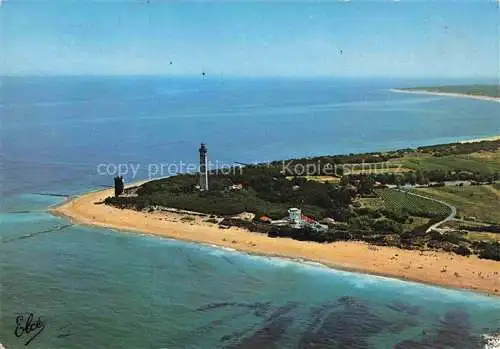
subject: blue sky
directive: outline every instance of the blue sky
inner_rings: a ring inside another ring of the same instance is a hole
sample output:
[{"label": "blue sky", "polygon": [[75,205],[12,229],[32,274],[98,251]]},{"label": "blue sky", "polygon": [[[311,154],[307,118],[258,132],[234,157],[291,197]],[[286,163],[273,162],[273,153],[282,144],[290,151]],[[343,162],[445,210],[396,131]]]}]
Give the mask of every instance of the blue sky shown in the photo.
[{"label": "blue sky", "polygon": [[117,1],[26,1],[4,0],[0,10],[0,74],[7,75],[81,74],[110,75],[132,74],[193,75],[204,71],[208,74],[230,76],[373,76],[412,77],[496,77],[499,69],[498,3],[494,1],[415,1],[411,0],[389,1],[345,1],[259,2],[253,1],[217,2]]}]

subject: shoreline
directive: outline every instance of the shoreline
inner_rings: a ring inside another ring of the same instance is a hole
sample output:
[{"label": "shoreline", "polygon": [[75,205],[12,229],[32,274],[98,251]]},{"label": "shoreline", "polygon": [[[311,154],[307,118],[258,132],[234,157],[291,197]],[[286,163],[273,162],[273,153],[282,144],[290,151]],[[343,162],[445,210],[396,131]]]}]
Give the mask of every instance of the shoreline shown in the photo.
[{"label": "shoreline", "polygon": [[496,141],[500,140],[500,135],[495,136],[483,137],[482,137],[469,140],[460,141],[459,143],[475,143],[483,141]]},{"label": "shoreline", "polygon": [[393,88],[388,91],[399,93],[417,94],[426,95],[443,96],[448,97],[452,97],[467,98],[488,101],[500,102],[500,97],[496,97],[476,95],[460,93],[444,92],[440,92],[428,90],[409,90]]},{"label": "shoreline", "polygon": [[[298,262],[302,261],[318,263],[334,269],[369,274],[455,289],[466,289],[490,295],[500,296],[500,279],[498,275],[500,268],[500,262],[479,259],[475,256],[465,257],[445,252],[406,250],[393,247],[370,245],[364,242],[342,241],[326,244],[295,240],[287,238],[271,238],[264,234],[251,232],[244,229],[233,227],[224,230],[215,224],[206,222],[201,217],[169,212],[157,212],[149,213],[117,208],[100,203],[107,197],[113,195],[113,188],[88,193],[64,202],[50,209],[51,214],[64,217],[75,223],[130,232],[160,236],[185,241],[226,248],[254,255],[287,258]],[[142,182],[131,183],[128,187],[138,185]]]}]

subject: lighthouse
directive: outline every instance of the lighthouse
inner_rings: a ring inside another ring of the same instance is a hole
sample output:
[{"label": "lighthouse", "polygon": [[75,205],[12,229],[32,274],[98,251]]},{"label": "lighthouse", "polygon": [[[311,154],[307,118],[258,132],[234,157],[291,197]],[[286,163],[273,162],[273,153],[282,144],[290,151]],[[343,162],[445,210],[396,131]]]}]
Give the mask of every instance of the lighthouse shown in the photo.
[{"label": "lighthouse", "polygon": [[203,190],[208,190],[208,168],[207,149],[205,143],[201,143],[201,145],[199,149],[200,161],[200,190],[205,191]]}]

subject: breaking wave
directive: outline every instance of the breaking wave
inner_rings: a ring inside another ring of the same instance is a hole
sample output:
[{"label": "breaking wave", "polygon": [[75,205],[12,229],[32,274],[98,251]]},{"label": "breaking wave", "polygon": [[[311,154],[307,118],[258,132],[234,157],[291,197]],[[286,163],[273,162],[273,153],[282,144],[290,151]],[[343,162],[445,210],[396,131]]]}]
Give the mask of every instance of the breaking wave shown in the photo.
[{"label": "breaking wave", "polygon": [[500,331],[499,333],[491,334],[484,334],[482,335],[482,339],[484,343],[484,349],[500,349]]}]

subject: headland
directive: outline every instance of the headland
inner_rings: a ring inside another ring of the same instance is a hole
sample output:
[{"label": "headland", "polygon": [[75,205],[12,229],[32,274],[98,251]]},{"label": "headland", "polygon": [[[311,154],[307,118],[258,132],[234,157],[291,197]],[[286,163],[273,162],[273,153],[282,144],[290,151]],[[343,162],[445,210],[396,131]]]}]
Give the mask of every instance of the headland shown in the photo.
[{"label": "headland", "polygon": [[[193,209],[184,192],[176,196],[169,192],[168,199],[175,205],[163,206],[158,203],[144,203],[147,193],[168,182],[170,178],[128,185],[126,201],[113,200],[113,189],[91,192],[72,199],[53,209],[54,214],[64,216],[76,223],[126,231],[130,231],[229,248],[247,253],[312,261],[334,268],[396,278],[447,287],[468,289],[500,296],[500,264],[494,252],[498,243],[497,216],[494,212],[473,218],[466,216],[472,212],[470,207],[460,206],[462,194],[469,197],[470,192],[490,193],[494,198],[484,204],[496,211],[495,200],[498,196],[498,184],[492,182],[486,171],[484,178],[472,173],[478,181],[471,185],[471,178],[450,185],[451,178],[445,178],[445,185],[429,185],[429,178],[422,178],[422,185],[410,185],[408,191],[435,198],[435,201],[417,202],[418,195],[408,200],[408,194],[402,195],[401,188],[375,181],[369,185],[356,172],[341,180],[345,184],[337,184],[295,177],[291,180],[285,175],[277,181],[291,181],[291,188],[297,192],[311,190],[332,189],[344,185],[350,190],[358,188],[344,208],[337,202],[339,209],[348,209],[350,216],[344,221],[339,217],[328,230],[309,232],[314,235],[284,235],[279,233],[288,229],[275,227],[268,222],[256,222],[264,231],[248,228],[262,213],[256,212],[240,220],[233,214],[223,214],[217,210],[233,210],[230,206],[200,206],[205,212]],[[463,166],[463,157],[481,162],[487,157],[497,163],[499,142],[484,141],[479,143],[458,143],[398,151],[397,158],[385,153],[385,159],[393,163],[398,158],[411,172],[396,172],[406,180],[415,170],[419,176],[441,175],[424,170],[432,167],[434,159],[445,159],[444,163],[450,164],[450,158],[456,157],[459,166]],[[459,218],[455,217],[438,231],[428,231],[430,226],[449,213],[444,206],[439,207],[437,202],[444,197],[458,207]],[[233,198],[248,198],[255,189],[238,186],[238,190],[227,190],[222,186],[214,191],[220,202],[232,202]],[[322,214],[322,203],[305,205],[304,212],[314,218]],[[193,194],[198,205],[203,205],[209,193]],[[409,206],[402,211],[391,209],[388,203]],[[279,204],[270,215],[282,216]],[[386,173],[377,172],[371,175],[380,180]],[[426,205],[436,216],[422,212]],[[411,168],[417,158],[420,169]],[[183,175],[182,181],[190,181],[189,175]],[[301,194],[304,200],[309,200],[307,194]],[[340,231],[347,239],[339,238]],[[486,195],[479,200],[489,200]],[[388,206],[378,206],[385,202]],[[344,158],[347,163],[352,159]],[[336,193],[330,199],[334,200]]]},{"label": "headland", "polygon": [[389,90],[393,92],[416,94],[441,96],[448,97],[469,98],[488,101],[500,102],[500,94],[498,85],[461,85],[459,86],[435,86],[427,87],[405,88],[396,88]]}]

